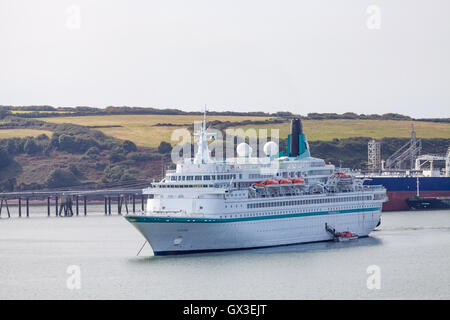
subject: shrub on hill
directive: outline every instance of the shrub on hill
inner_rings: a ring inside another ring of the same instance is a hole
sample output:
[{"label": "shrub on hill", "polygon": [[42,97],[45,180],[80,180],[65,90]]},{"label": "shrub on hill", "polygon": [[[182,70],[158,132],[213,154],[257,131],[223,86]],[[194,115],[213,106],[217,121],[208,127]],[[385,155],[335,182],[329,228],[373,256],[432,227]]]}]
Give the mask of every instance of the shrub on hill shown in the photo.
[{"label": "shrub on hill", "polygon": [[38,145],[33,138],[28,138],[30,139],[27,139],[24,145],[24,152],[30,155],[34,155],[42,151],[42,149],[41,145]]},{"label": "shrub on hill", "polygon": [[125,155],[124,154],[125,152],[123,148],[119,146],[115,146],[117,147],[114,147],[110,154],[108,158],[113,163],[122,161],[126,159]]},{"label": "shrub on hill", "polygon": [[100,153],[100,150],[96,147],[90,147],[85,153],[86,156],[91,159],[97,159]]},{"label": "shrub on hill", "polygon": [[0,168],[1,170],[4,166],[5,167],[10,164],[12,160],[8,152],[4,147],[0,147]]},{"label": "shrub on hill", "polygon": [[73,173],[76,177],[82,177],[83,175],[81,171],[79,170],[78,166],[72,163],[71,165],[70,163],[68,170],[69,168],[69,171]]},{"label": "shrub on hill", "polygon": [[127,155],[127,159],[130,159],[138,162],[142,161],[146,161],[155,160],[155,157],[150,154],[143,153],[139,152],[134,152],[136,153],[131,153]]},{"label": "shrub on hill", "polygon": [[58,146],[59,150],[64,151],[66,151],[70,153],[74,153],[76,152],[76,148],[75,139],[70,135],[63,134],[59,136]]},{"label": "shrub on hill", "polygon": [[126,140],[122,143],[122,147],[124,151],[128,153],[131,152],[136,152],[138,150],[136,146],[132,141]]},{"label": "shrub on hill", "polygon": [[172,148],[171,144],[167,142],[163,141],[159,144],[158,151],[161,154],[167,154],[171,152]]},{"label": "shrub on hill", "polygon": [[8,116],[12,114],[11,113],[10,111],[3,108],[0,108],[0,119],[3,119]]},{"label": "shrub on hill", "polygon": [[71,171],[63,169],[54,169],[47,178],[44,183],[47,188],[53,188],[68,187],[76,185],[80,183],[78,179]]},{"label": "shrub on hill", "polygon": [[119,165],[109,166],[105,168],[104,173],[104,177],[102,181],[105,183],[118,182],[132,181],[136,179],[140,172],[140,171],[135,168],[127,168],[127,166],[122,163]]},{"label": "shrub on hill", "polygon": [[16,184],[16,180],[15,178],[11,178],[0,182],[0,191],[5,192],[10,192],[14,191],[14,189]]}]

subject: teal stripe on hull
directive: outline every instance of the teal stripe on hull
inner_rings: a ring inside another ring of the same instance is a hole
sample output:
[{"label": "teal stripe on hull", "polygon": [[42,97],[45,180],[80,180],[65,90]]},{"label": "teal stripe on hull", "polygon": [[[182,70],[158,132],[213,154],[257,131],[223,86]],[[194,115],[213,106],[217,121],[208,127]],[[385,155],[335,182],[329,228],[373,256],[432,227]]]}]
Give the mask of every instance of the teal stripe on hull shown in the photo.
[{"label": "teal stripe on hull", "polygon": [[279,215],[236,218],[213,219],[203,218],[189,218],[167,217],[160,217],[138,216],[129,216],[125,217],[129,222],[136,223],[226,223],[248,221],[275,219],[293,218],[298,217],[315,216],[324,215],[341,214],[361,212],[368,212],[377,211],[381,208],[360,208],[358,209],[352,209],[333,211],[312,212],[306,213],[300,213]]}]

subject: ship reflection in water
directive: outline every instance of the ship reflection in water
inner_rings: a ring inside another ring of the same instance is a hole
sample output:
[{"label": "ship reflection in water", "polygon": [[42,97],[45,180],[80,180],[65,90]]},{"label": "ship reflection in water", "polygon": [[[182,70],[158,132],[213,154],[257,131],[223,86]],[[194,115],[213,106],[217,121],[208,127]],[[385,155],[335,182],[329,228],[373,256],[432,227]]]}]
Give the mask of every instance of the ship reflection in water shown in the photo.
[{"label": "ship reflection in water", "polygon": [[[382,240],[376,237],[377,229],[370,235],[372,236],[358,238],[357,240],[348,242],[340,242],[328,241],[299,244],[288,245],[273,247],[250,249],[231,250],[221,251],[216,251],[207,253],[185,254],[186,255],[167,256],[166,259],[175,258],[173,259],[192,256],[200,257],[203,256],[219,256],[236,255],[243,254],[241,255],[277,254],[292,253],[313,252],[317,252],[364,247],[382,245]],[[152,256],[147,259],[155,259],[160,257]]]}]

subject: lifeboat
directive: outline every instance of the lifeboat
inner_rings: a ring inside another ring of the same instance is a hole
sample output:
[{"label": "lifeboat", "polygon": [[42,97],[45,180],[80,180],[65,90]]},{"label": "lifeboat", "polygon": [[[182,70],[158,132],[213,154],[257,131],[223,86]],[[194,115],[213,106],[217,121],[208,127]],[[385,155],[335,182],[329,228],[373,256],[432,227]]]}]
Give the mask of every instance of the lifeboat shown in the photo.
[{"label": "lifeboat", "polygon": [[266,186],[271,185],[278,185],[279,183],[278,181],[273,179],[268,179],[270,180],[266,180],[265,183]]},{"label": "lifeboat", "polygon": [[343,231],[345,232],[336,233],[334,238],[335,240],[336,241],[340,241],[338,242],[353,240],[358,239],[358,235],[356,233],[352,233],[348,231]]},{"label": "lifeboat", "polygon": [[280,179],[279,184],[292,184],[292,181],[289,179]]},{"label": "lifeboat", "polygon": [[334,175],[334,177],[343,178],[350,178],[350,176],[344,172],[335,172]]},{"label": "lifeboat", "polygon": [[253,184],[253,186],[258,187],[264,187],[265,185],[265,183],[264,182],[261,182]]},{"label": "lifeboat", "polygon": [[293,181],[294,184],[304,184],[305,182],[306,181],[302,178],[294,178]]}]

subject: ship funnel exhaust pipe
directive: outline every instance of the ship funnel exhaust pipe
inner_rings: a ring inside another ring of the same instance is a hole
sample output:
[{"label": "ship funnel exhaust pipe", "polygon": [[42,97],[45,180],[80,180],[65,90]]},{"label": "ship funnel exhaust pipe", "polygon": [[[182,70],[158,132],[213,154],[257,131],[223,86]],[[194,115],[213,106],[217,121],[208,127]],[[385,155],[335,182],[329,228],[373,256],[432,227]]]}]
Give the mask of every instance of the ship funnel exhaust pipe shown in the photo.
[{"label": "ship funnel exhaust pipe", "polygon": [[301,120],[297,118],[291,119],[291,132],[288,136],[287,150],[286,154],[290,157],[302,157],[300,158],[310,157],[310,154],[306,136],[303,132],[303,129]]},{"label": "ship funnel exhaust pipe", "polygon": [[289,150],[289,156],[292,157],[296,157],[300,155],[299,144],[299,138],[301,134],[303,134],[302,124],[300,119],[295,118],[291,120],[291,130]]}]

